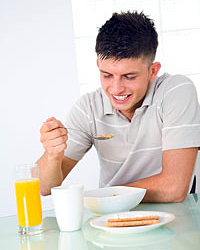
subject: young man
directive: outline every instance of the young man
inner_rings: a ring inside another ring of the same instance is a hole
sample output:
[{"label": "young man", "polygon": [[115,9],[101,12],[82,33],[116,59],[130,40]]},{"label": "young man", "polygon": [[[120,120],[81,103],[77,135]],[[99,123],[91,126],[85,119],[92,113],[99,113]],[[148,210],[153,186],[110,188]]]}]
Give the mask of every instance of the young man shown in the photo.
[{"label": "young man", "polygon": [[[45,195],[50,194],[50,187],[60,185],[69,172],[90,148],[94,145],[97,151],[101,167],[100,174],[100,187],[118,185],[123,185],[146,188],[147,192],[144,199],[145,202],[178,202],[183,201],[188,192],[200,141],[200,109],[194,84],[187,78],[180,75],[172,76],[168,74],[156,77],[161,66],[159,62],[154,62],[158,41],[153,21],[142,13],[132,12],[117,14],[116,12],[99,30],[96,42],[97,63],[100,73],[102,87],[96,91],[81,97],[72,108],[68,116],[65,126],[59,121],[54,118],[50,118],[41,126],[41,141],[45,149],[45,153],[38,162],[40,170],[41,186],[41,193]],[[87,134],[95,135],[112,134],[116,137],[109,140],[103,141],[92,140]],[[82,131],[68,130],[64,126]]]}]

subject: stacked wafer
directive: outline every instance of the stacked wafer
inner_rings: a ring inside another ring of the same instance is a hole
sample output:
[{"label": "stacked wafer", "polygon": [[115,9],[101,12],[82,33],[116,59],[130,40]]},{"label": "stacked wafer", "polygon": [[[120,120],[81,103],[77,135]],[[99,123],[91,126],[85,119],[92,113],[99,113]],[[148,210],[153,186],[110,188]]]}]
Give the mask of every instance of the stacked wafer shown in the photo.
[{"label": "stacked wafer", "polygon": [[108,219],[106,223],[105,224],[106,227],[125,227],[138,226],[151,225],[159,223],[159,216],[157,215],[152,215],[150,216],[142,216],[138,217],[124,218],[116,218]]}]

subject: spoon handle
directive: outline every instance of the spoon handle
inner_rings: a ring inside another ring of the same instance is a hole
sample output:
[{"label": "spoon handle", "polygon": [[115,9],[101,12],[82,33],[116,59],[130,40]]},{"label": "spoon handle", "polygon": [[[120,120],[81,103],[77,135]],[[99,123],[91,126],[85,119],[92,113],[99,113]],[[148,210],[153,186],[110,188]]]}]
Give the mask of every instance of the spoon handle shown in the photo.
[{"label": "spoon handle", "polygon": [[79,131],[88,135],[90,138],[95,139],[97,138],[93,136],[86,132],[82,130],[69,127],[64,127],[68,130],[70,130]]},{"label": "spoon handle", "polygon": [[91,138],[97,140],[107,140],[112,138],[113,137],[115,136],[107,137],[109,136],[93,136],[86,132],[80,129],[76,129],[69,127],[67,127],[65,128],[70,130],[71,129],[72,130],[79,131],[86,134]]}]

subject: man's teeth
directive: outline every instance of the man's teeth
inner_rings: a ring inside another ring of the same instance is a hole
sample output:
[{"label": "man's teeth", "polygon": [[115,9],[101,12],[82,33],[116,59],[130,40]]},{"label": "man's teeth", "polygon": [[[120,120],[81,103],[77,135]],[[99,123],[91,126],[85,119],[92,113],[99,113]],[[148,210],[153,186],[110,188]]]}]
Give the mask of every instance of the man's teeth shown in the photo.
[{"label": "man's teeth", "polygon": [[113,95],[115,99],[116,98],[118,100],[124,100],[129,96],[127,95],[119,96]]}]

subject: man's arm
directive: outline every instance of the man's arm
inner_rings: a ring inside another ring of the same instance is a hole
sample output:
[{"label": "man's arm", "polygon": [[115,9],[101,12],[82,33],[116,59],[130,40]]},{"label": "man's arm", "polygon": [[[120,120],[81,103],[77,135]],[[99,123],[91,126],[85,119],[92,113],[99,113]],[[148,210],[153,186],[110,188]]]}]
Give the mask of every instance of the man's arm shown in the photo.
[{"label": "man's arm", "polygon": [[76,161],[64,156],[64,151],[67,146],[67,131],[62,123],[54,118],[49,118],[42,126],[40,130],[41,134],[41,141],[45,150],[45,152],[41,158],[39,159],[37,163],[39,167],[40,187],[42,195],[49,195],[51,192],[51,188],[55,186],[59,186],[67,175],[72,169],[76,165],[77,161]]},{"label": "man's arm", "polygon": [[57,186],[61,185],[63,181],[68,174],[73,168],[76,164],[78,162],[65,156],[62,157],[62,159],[48,159],[48,153],[45,152],[43,156],[37,162],[39,167],[40,185],[41,194],[44,196],[51,194],[51,188]]},{"label": "man's arm", "polygon": [[185,198],[188,192],[189,186],[193,171],[197,154],[198,148],[187,148],[183,149],[169,150],[163,152],[162,159],[163,157],[162,164],[162,173],[125,185],[128,186],[139,187],[147,189],[146,194],[142,202],[182,202]]}]

